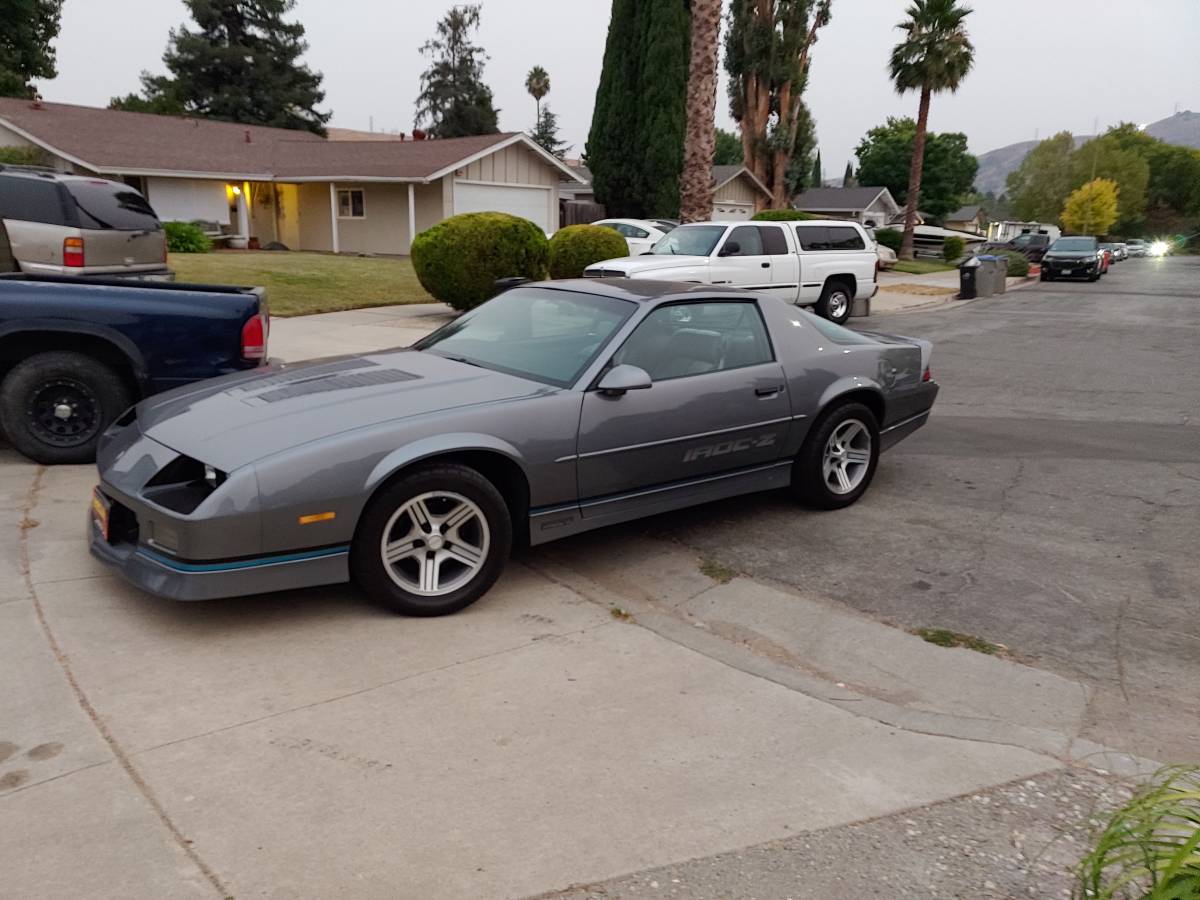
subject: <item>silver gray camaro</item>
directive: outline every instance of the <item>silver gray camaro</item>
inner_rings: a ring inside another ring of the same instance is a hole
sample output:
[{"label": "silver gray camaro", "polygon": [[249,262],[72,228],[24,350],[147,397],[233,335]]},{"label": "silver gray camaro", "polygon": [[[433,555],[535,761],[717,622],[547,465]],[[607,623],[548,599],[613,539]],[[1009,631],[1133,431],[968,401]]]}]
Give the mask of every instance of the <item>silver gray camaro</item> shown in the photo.
[{"label": "silver gray camaro", "polygon": [[622,279],[588,279],[516,286],[440,329],[410,348],[259,369],[188,386],[145,400],[118,420],[102,439],[88,526],[91,551],[138,587],[164,597],[192,601],[355,580],[373,600],[409,615],[437,615],[455,612],[482,596],[499,576],[514,543],[533,545],[615,523],[750,492],[786,488],[817,509],[844,508],[865,493],[883,451],[925,423],[938,390],[930,375],[929,341],[851,331],[777,300],[734,289]]}]

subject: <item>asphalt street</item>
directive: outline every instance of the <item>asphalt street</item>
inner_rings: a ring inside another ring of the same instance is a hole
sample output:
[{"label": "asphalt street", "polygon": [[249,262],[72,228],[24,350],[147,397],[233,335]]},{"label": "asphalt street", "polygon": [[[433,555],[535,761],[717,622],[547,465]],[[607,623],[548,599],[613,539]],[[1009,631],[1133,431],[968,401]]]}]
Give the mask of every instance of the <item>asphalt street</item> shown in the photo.
[{"label": "asphalt street", "polygon": [[851,510],[819,514],[800,511],[783,495],[759,495],[658,518],[640,525],[640,534],[682,543],[730,569],[844,604],[902,628],[943,627],[1005,645],[1016,658],[1083,683],[1091,690],[1081,733],[1090,739],[1158,760],[1200,761],[1200,384],[1200,257],[1123,261],[1098,283],[1046,283],[952,308],[875,317],[857,327],[930,338],[935,345],[931,369],[943,388],[929,425],[884,457],[870,493]]}]

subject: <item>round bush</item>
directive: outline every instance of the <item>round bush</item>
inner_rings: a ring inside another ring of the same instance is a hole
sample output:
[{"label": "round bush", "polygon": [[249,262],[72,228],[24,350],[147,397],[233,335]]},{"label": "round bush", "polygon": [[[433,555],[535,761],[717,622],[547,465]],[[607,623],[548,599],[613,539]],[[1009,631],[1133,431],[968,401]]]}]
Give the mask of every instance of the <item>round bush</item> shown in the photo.
[{"label": "round bush", "polygon": [[998,256],[1004,256],[1008,259],[1007,272],[1007,277],[1019,277],[1023,278],[1028,276],[1030,269],[1030,261],[1025,255],[1015,250],[997,250],[993,253]]},{"label": "round bush", "polygon": [[411,260],[420,283],[431,295],[459,310],[470,310],[497,294],[495,283],[500,278],[519,277],[540,280],[546,277],[550,244],[541,229],[529,220],[500,212],[478,212],[453,216],[418,234],[412,242]]},{"label": "round bush", "polygon": [[601,226],[582,224],[568,226],[557,231],[549,241],[549,272],[551,277],[556,279],[581,277],[584,269],[591,264],[605,260],[628,256],[629,252],[625,238],[613,229]]},{"label": "round bush", "polygon": [[167,242],[168,251],[176,253],[206,253],[212,250],[212,242],[205,234],[200,226],[190,222],[168,221],[163,224]]},{"label": "round bush", "polygon": [[882,228],[875,231],[875,236],[877,243],[889,248],[898,254],[903,240],[903,235],[901,231],[893,228]]},{"label": "round bush", "polygon": [[964,255],[965,247],[965,242],[962,238],[951,236],[945,239],[943,245],[943,257],[946,262],[951,263],[955,262]]},{"label": "round bush", "polygon": [[789,209],[765,209],[755,214],[751,219],[757,221],[789,221],[808,220],[818,218],[801,210]]}]

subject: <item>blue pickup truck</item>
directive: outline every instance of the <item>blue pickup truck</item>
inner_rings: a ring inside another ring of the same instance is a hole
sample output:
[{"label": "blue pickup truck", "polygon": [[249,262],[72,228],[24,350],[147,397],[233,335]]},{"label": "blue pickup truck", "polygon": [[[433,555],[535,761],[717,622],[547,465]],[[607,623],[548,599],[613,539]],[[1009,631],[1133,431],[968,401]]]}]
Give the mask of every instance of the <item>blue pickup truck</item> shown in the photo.
[{"label": "blue pickup truck", "polygon": [[7,274],[0,275],[0,426],[13,447],[41,464],[91,462],[101,433],[131,405],[149,395],[206,378],[256,367],[266,362],[269,321],[266,298],[262,289],[200,284],[161,284],[117,279]]}]

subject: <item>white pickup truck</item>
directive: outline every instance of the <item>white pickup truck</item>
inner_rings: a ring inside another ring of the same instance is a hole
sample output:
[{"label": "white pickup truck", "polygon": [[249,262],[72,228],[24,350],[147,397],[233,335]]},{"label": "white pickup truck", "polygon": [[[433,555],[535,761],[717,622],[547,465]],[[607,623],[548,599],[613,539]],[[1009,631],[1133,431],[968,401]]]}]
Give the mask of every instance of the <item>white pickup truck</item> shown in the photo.
[{"label": "white pickup truck", "polygon": [[818,314],[840,325],[851,315],[869,315],[870,301],[877,291],[877,257],[873,242],[860,225],[842,220],[687,223],[673,229],[646,254],[597,262],[584,270],[584,277],[623,277],[666,281],[732,285],[776,296],[794,305],[813,306]]}]

